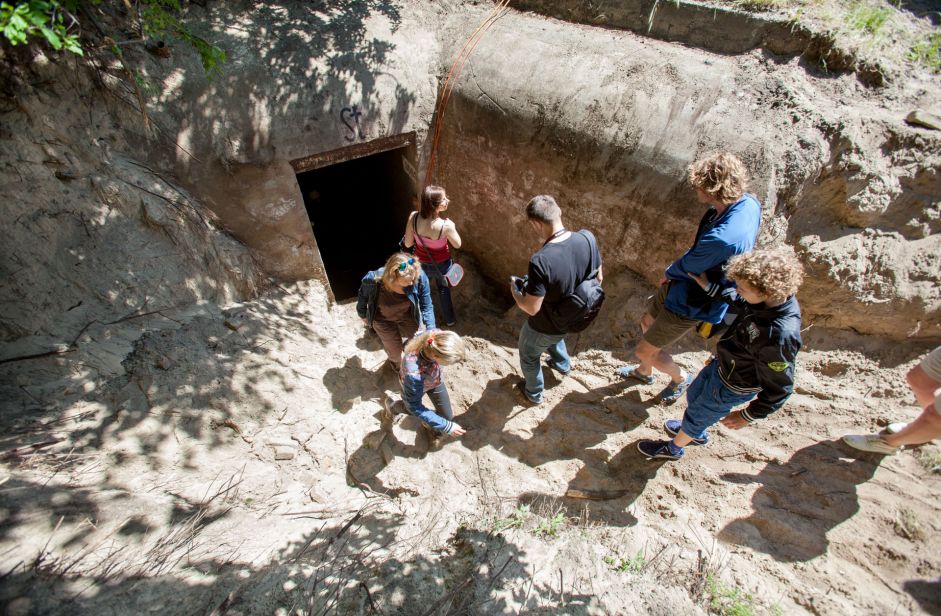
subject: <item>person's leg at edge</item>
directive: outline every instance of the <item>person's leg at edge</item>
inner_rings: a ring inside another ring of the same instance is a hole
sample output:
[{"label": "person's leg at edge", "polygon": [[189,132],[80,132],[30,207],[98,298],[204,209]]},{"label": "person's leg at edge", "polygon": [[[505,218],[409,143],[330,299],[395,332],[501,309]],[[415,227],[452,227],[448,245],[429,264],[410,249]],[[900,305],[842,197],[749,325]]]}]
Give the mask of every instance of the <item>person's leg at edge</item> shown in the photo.
[{"label": "person's leg at edge", "polygon": [[571,368],[571,359],[567,352],[564,336],[554,344],[549,346],[547,350],[552,362],[560,372],[568,372]]},{"label": "person's leg at edge", "polygon": [[926,406],[918,417],[900,431],[894,434],[882,436],[882,440],[887,444],[894,447],[906,445],[918,445],[926,443],[941,436],[941,414],[936,405],[941,403],[933,400],[932,403]]},{"label": "person's leg at edge", "polygon": [[534,401],[541,401],[544,387],[544,382],[540,360],[542,353],[550,346],[545,344],[542,335],[532,329],[526,321],[521,329],[518,346],[521,370],[526,382],[525,386],[526,394]]},{"label": "person's leg at edge", "polygon": [[907,373],[906,379],[916,397],[919,407],[924,408],[932,404],[934,400],[936,393],[941,386],[940,382],[927,373],[921,365],[917,365]]}]

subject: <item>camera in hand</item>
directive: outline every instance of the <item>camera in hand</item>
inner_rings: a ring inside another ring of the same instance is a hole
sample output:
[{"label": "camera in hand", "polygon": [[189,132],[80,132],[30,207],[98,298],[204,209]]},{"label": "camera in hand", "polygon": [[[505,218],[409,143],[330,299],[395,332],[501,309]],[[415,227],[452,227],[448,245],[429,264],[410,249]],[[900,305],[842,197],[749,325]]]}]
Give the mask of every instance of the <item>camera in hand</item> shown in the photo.
[{"label": "camera in hand", "polygon": [[523,294],[525,287],[527,282],[528,276],[519,277],[515,276],[510,276],[511,283],[515,286],[514,287],[519,294]]}]

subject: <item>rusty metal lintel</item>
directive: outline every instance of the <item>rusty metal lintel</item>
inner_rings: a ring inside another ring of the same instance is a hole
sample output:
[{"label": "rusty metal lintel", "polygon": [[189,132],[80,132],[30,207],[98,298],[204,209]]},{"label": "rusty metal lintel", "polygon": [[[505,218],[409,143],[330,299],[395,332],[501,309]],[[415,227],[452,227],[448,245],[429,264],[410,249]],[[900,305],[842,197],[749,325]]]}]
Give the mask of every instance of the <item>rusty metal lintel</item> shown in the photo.
[{"label": "rusty metal lintel", "polygon": [[415,132],[408,133],[379,138],[371,141],[312,155],[294,160],[290,163],[297,174],[338,163],[352,160],[408,146],[415,143]]}]

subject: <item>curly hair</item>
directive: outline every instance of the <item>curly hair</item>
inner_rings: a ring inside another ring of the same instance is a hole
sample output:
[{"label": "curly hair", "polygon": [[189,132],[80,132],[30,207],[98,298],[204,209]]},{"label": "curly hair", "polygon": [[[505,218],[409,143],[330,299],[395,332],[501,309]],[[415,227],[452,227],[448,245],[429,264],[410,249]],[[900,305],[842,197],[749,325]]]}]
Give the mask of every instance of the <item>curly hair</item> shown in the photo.
[{"label": "curly hair", "polygon": [[[385,265],[383,273],[381,277],[381,285],[387,290],[392,290],[392,283],[399,278],[404,278],[408,280],[410,284],[414,284],[418,279],[420,275],[421,269],[416,257],[410,254],[401,252],[397,252],[390,256]],[[401,264],[405,264],[404,268],[400,269]],[[412,260],[411,266],[407,263]]]},{"label": "curly hair", "polygon": [[755,288],[755,290],[773,300],[781,301],[796,293],[803,280],[803,267],[792,248],[786,244],[774,248],[757,250],[732,257],[726,267],[726,276],[733,281],[743,281]]},{"label": "curly hair", "polygon": [[718,152],[706,158],[698,160],[690,165],[688,171],[690,185],[695,189],[700,189],[717,199],[724,204],[731,204],[741,198],[747,188],[748,174],[746,167],[738,157],[733,154],[725,152]]},{"label": "curly hair", "polygon": [[430,351],[433,359],[444,365],[449,365],[461,362],[465,358],[466,348],[462,338],[456,333],[445,330],[430,330],[423,333],[418,334],[405,344],[404,350],[405,354],[418,352],[426,349]]}]

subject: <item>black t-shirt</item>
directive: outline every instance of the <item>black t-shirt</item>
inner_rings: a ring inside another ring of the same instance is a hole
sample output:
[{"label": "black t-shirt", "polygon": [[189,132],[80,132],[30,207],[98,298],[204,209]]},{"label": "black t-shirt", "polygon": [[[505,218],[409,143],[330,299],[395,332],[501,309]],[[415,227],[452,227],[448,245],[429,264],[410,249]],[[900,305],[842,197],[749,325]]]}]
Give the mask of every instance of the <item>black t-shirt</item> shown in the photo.
[{"label": "black t-shirt", "polygon": [[[592,270],[592,255],[591,242],[582,234],[590,234],[590,231],[584,230],[577,232],[572,232],[566,240],[559,242],[550,242],[533,255],[529,264],[527,285],[525,289],[525,294],[544,297],[543,303],[539,312],[527,319],[531,328],[541,333],[555,335],[568,333],[554,327],[546,314],[547,306],[558,302],[567,295],[573,292],[576,286],[588,278]],[[601,263],[600,254],[596,262]]]}]

